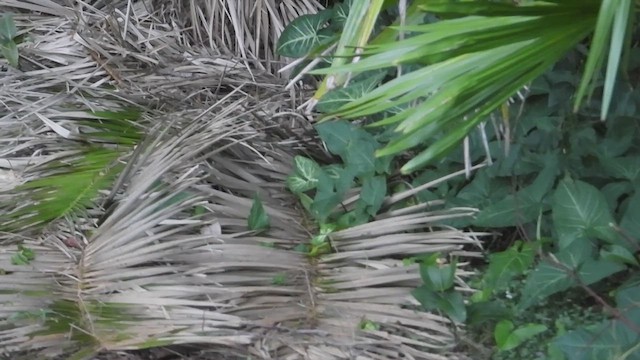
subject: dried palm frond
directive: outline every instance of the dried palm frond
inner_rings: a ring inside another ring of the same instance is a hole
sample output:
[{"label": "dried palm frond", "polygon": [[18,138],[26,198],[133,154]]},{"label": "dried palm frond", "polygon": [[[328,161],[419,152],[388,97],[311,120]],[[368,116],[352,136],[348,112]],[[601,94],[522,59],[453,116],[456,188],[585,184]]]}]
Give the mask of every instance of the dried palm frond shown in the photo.
[{"label": "dried palm frond", "polygon": [[[208,23],[231,28],[254,18],[249,8],[290,3],[282,1],[234,2],[237,20],[232,20],[231,1],[173,1],[171,10],[163,11],[159,1],[102,1],[0,0],[0,10],[14,12],[19,31],[29,36],[20,46],[20,71],[9,67],[0,79],[0,168],[0,224],[15,226],[0,235],[0,350],[13,354],[29,350],[38,358],[59,354],[86,358],[99,351],[130,350],[180,344],[198,345],[215,357],[223,354],[266,359],[392,359],[401,356],[418,359],[456,359],[454,328],[447,318],[419,311],[409,292],[420,282],[415,265],[403,266],[403,259],[420,253],[445,252],[466,258],[476,256],[476,235],[436,225],[439,221],[469,214],[467,210],[447,212],[419,207],[385,213],[372,223],[334,233],[330,239],[335,252],[315,259],[295,250],[298,245],[307,243],[313,233],[292,195],[284,187],[296,149],[303,145],[311,152],[317,144],[306,137],[307,120],[294,112],[301,94],[283,92],[284,81],[278,79],[252,62],[237,58],[240,40],[212,37],[215,47],[203,41]],[[271,222],[267,232],[250,231],[246,222],[255,196],[261,199]],[[63,199],[73,204],[72,211],[41,212],[50,199]],[[258,46],[246,48],[247,56],[262,56],[261,46],[275,42],[272,34]],[[460,262],[457,285],[464,292],[467,269]],[[242,25],[249,35],[266,25]],[[207,47],[223,49],[230,54],[213,55]],[[302,2],[296,2],[298,11],[315,11]],[[137,118],[130,117],[130,106],[144,112]],[[88,159],[91,172],[78,172]],[[98,186],[96,176],[109,178]],[[69,201],[72,187],[79,193]],[[54,190],[56,184],[70,191]],[[217,23],[224,18],[233,25]]]}]

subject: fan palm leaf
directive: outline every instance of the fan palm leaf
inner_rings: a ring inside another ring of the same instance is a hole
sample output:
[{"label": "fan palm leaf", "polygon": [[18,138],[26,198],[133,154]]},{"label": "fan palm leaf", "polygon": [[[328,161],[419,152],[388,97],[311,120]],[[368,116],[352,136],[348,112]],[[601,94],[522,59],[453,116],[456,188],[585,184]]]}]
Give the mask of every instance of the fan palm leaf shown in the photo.
[{"label": "fan palm leaf", "polygon": [[416,71],[405,71],[395,79],[348,103],[330,114],[327,118],[339,117],[353,119],[382,112],[394,112],[398,114],[373,125],[394,125],[398,134],[387,147],[379,151],[378,156],[393,154],[430,142],[436,141],[406,164],[401,171],[409,173],[440,157],[458,145],[462,139],[491,113],[532,80],[540,75],[587,37],[593,35],[592,48],[586,64],[584,78],[576,96],[576,110],[588,92],[589,86],[598,75],[606,57],[608,57],[602,118],[606,117],[607,105],[610,101],[633,10],[631,0],[525,2],[514,4],[484,1],[415,1],[406,16],[414,21],[416,13],[431,13],[440,16],[442,20],[430,23],[411,23],[400,29],[411,35],[399,40],[389,37],[390,32],[381,33],[380,40],[373,39],[361,54],[359,61],[314,71],[329,78],[344,73],[357,73],[406,65],[419,65]]}]

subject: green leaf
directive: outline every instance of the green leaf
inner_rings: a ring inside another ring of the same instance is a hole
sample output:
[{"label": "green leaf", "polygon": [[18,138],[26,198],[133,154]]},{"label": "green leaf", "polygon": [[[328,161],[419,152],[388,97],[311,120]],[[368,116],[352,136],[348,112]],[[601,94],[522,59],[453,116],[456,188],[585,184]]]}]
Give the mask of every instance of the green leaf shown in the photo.
[{"label": "green leaf", "polygon": [[572,271],[575,271],[579,269],[581,265],[588,261],[593,260],[595,252],[595,247],[593,242],[586,239],[580,239],[577,241],[572,242],[569,246],[554,254],[557,260]]},{"label": "green leaf", "polygon": [[473,222],[474,226],[487,227],[505,227],[516,226],[528,223],[537,219],[542,209],[542,203],[531,196],[531,191],[526,188],[513,195],[511,193],[501,200],[486,207],[481,210]]},{"label": "green leaf", "polygon": [[625,270],[627,268],[625,266],[619,263],[605,260],[591,260],[582,264],[579,270],[578,274],[580,278],[585,285],[590,285],[621,271]]},{"label": "green leaf", "polygon": [[618,320],[612,321],[607,321],[588,327],[584,327],[574,331],[571,331],[555,339],[553,343],[562,350],[568,360],[584,360],[615,359],[640,360],[638,344],[640,344],[640,334],[633,330],[628,328],[624,323]]},{"label": "green leaf", "polygon": [[376,176],[372,177],[368,177],[364,179],[360,195],[361,200],[368,206],[366,211],[370,216],[375,216],[383,203],[387,190],[386,181],[386,177],[382,176]]},{"label": "green leaf", "polygon": [[365,174],[374,173],[376,168],[375,155],[376,146],[375,142],[369,139],[357,139],[349,143],[344,160],[347,166],[352,168],[360,174]]},{"label": "green leaf", "polygon": [[559,242],[560,248],[564,248],[579,239],[593,237],[612,242],[616,240],[616,235],[611,226],[614,222],[605,198],[603,194],[591,185],[580,181],[567,180],[560,182],[554,195],[552,215]]},{"label": "green leaf", "polygon": [[610,245],[600,250],[600,255],[601,259],[606,261],[620,264],[624,264],[636,266],[640,266],[638,260],[631,251],[624,247],[617,245]]},{"label": "green leaf", "polygon": [[305,56],[312,52],[317,47],[321,45],[333,37],[320,31],[326,26],[327,22],[332,17],[332,11],[328,10],[324,10],[314,14],[308,14],[302,15],[296,18],[287,25],[280,36],[276,49],[276,51],[279,55],[296,58]]},{"label": "green leaf", "polygon": [[380,82],[384,77],[385,73],[377,73],[358,81],[352,81],[345,87],[332,90],[322,97],[316,106],[316,108],[319,112],[328,113],[336,111],[343,105],[361,97],[373,90]]},{"label": "green leaf", "polygon": [[0,42],[0,51],[2,55],[8,62],[11,66],[17,68],[19,64],[19,55],[16,43],[12,40],[7,40],[9,41],[4,41]]},{"label": "green leaf", "polygon": [[269,218],[258,196],[256,195],[253,200],[253,203],[250,212],[248,220],[248,228],[254,231],[263,230],[268,228],[270,224]]},{"label": "green leaf", "polygon": [[427,287],[435,291],[441,292],[450,289],[454,285],[456,266],[456,262],[455,260],[448,264],[443,264],[439,258],[435,263],[424,262],[420,264],[420,274],[423,281]]},{"label": "green leaf", "polygon": [[295,175],[290,175],[286,181],[287,187],[291,192],[296,193],[300,193],[314,189],[316,187],[317,181],[306,180],[299,176]]},{"label": "green leaf", "polygon": [[511,286],[510,282],[514,277],[522,274],[531,267],[535,259],[535,248],[534,244],[517,241],[515,244],[505,251],[494,253],[489,256],[489,265],[483,278],[484,286],[488,287],[493,290],[499,290]]},{"label": "green leaf", "polygon": [[454,290],[447,291],[445,292],[435,291],[427,286],[423,285],[412,291],[412,295],[419,301],[425,310],[437,310],[441,311],[455,321],[455,322],[462,323],[466,320],[467,313],[463,298],[461,294]]},{"label": "green leaf", "polygon": [[632,183],[640,179],[640,156],[624,156],[626,157],[610,158],[605,159],[601,162],[603,166],[607,172],[611,177],[629,180]]},{"label": "green leaf", "polygon": [[17,29],[12,14],[5,14],[0,17],[0,42],[6,43],[12,41],[17,35]]},{"label": "green leaf", "polygon": [[481,302],[473,303],[467,306],[468,319],[467,323],[470,325],[479,325],[488,322],[493,322],[511,318],[514,316],[509,309],[502,303],[497,301],[483,301]]},{"label": "green leaf", "polygon": [[318,222],[322,223],[326,221],[326,220],[341,202],[343,198],[336,193],[331,190],[325,191],[318,191],[316,194],[310,207],[310,211]]},{"label": "green leaf", "polygon": [[575,284],[574,280],[564,270],[553,264],[546,262],[541,262],[529,275],[526,280],[525,285],[522,291],[521,301],[517,308],[522,311],[549,296],[569,288]]},{"label": "green leaf", "polygon": [[494,330],[494,337],[498,348],[502,351],[506,351],[511,350],[519,346],[526,341],[547,330],[546,326],[538,324],[528,324],[514,330],[514,324],[508,320],[501,320],[496,326]]},{"label": "green leaf", "polygon": [[353,125],[345,121],[332,121],[328,122],[324,122],[316,125],[316,129],[330,152],[337,155],[341,155],[345,153],[350,142],[357,138]]},{"label": "green leaf", "polygon": [[640,242],[640,191],[636,191],[636,192],[629,202],[625,213],[621,221],[620,226],[626,233],[630,237],[635,240],[636,245]]},{"label": "green leaf", "polygon": [[317,182],[322,170],[318,164],[313,160],[303,156],[296,156],[294,159],[295,172],[303,179],[310,182]]},{"label": "green leaf", "polygon": [[35,252],[30,248],[26,247],[22,245],[18,245],[18,252],[11,257],[11,263],[14,265],[28,265],[31,261],[35,259]]}]

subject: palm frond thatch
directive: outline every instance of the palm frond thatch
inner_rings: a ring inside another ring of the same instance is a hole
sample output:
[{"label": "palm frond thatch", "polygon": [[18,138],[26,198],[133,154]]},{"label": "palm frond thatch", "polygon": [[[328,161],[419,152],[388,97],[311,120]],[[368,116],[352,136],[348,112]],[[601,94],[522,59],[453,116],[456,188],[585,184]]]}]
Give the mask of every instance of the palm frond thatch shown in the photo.
[{"label": "palm frond thatch", "polygon": [[[420,281],[416,266],[404,266],[402,259],[419,253],[448,252],[464,257],[477,256],[475,235],[436,225],[442,219],[470,214],[465,209],[451,213],[418,207],[382,215],[376,222],[332,234],[333,253],[314,260],[294,249],[312,236],[294,198],[283,188],[294,155],[307,128],[304,117],[295,114],[298,94],[283,93],[284,82],[255,66],[229,56],[210,56],[207,44],[195,37],[185,43],[185,32],[175,18],[142,1],[75,3],[75,8],[44,0],[14,1],[0,0],[1,9],[14,12],[18,27],[32,38],[20,44],[21,70],[9,68],[3,77],[0,162],[6,191],[0,194],[3,207],[0,223],[16,208],[16,196],[25,195],[22,205],[39,206],[37,199],[15,188],[16,183],[34,184],[51,176],[50,164],[79,157],[87,135],[103,149],[118,150],[118,180],[112,179],[72,216],[62,215],[36,231],[0,232],[0,349],[12,354],[29,350],[39,357],[61,354],[87,358],[97,351],[128,350],[180,344],[203,344],[210,353],[260,358],[307,359],[393,358],[440,359],[463,358],[454,350],[455,336],[448,318],[420,311],[409,293]],[[120,113],[132,105],[146,112],[137,120],[127,122],[147,136],[129,143],[113,138],[107,112]],[[248,230],[247,219],[255,194],[261,199],[271,220],[269,231],[258,233]],[[26,247],[35,255],[25,264],[14,260]],[[460,263],[458,287],[465,290],[466,264]],[[190,9],[214,9],[198,2],[189,2]],[[185,11],[185,2],[176,2],[175,11]],[[375,329],[361,327],[366,320],[376,324]]]}]

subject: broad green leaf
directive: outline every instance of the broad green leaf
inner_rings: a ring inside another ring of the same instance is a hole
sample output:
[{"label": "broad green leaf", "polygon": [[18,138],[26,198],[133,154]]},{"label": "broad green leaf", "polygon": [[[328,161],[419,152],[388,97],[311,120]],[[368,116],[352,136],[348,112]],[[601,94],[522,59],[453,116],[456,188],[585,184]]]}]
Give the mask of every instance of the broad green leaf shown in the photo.
[{"label": "broad green leaf", "polygon": [[248,228],[255,231],[267,229],[269,227],[270,223],[268,215],[265,210],[263,205],[258,196],[256,195],[253,200],[253,202],[248,219]]},{"label": "broad green leaf", "polygon": [[528,223],[537,219],[542,209],[542,204],[531,197],[527,189],[523,189],[516,194],[508,195],[503,199],[481,210],[478,214],[473,222],[474,226],[487,227],[505,227],[516,226]]},{"label": "broad green leaf", "polygon": [[331,122],[326,122],[316,125],[316,129],[330,152],[337,155],[343,155],[347,149],[348,145],[354,140],[356,139],[355,131],[352,124],[345,121],[329,121]]},{"label": "broad green leaf", "polygon": [[518,241],[508,249],[504,251],[495,253],[489,255],[489,265],[483,278],[483,284],[493,290],[499,290],[511,285],[511,281],[514,277],[522,274],[532,266],[536,256],[534,244]]},{"label": "broad green leaf", "polygon": [[352,188],[357,172],[353,168],[349,167],[345,168],[341,166],[337,165],[332,165],[328,167],[325,167],[325,171],[332,180],[335,186],[336,192],[342,197],[348,190]]},{"label": "broad green leaf", "polygon": [[621,221],[620,226],[626,234],[625,235],[629,236],[636,244],[640,244],[640,191],[636,191],[636,192],[629,202],[625,213]]},{"label": "broad green leaf", "polygon": [[554,264],[546,262],[541,262],[534,271],[530,273],[525,282],[525,285],[522,291],[521,301],[518,307],[521,312],[526,309],[547,297],[554,294],[567,289],[574,285],[574,281],[565,270],[560,268]]},{"label": "broad green leaf", "polygon": [[419,301],[425,310],[438,310],[442,312],[458,323],[464,323],[467,317],[467,313],[463,298],[460,292],[453,290],[447,291],[445,292],[435,291],[427,286],[423,285],[412,291],[412,295]]},{"label": "broad green leaf", "polygon": [[368,177],[364,179],[360,195],[361,200],[368,206],[366,211],[372,216],[375,216],[383,203],[387,190],[386,177],[382,176],[375,176],[373,177]]},{"label": "broad green leaf", "polygon": [[603,194],[591,185],[581,181],[575,181],[567,179],[560,182],[554,195],[552,215],[556,231],[558,235],[560,248],[564,248],[579,239],[593,237],[612,242],[616,240],[616,235],[611,226],[614,221]]},{"label": "broad green leaf", "polygon": [[17,35],[17,30],[12,14],[5,14],[0,17],[0,42],[4,43],[12,41]]},{"label": "broad green leaf", "polygon": [[579,270],[578,274],[582,282],[586,285],[590,285],[621,271],[625,270],[627,267],[617,262],[613,262],[605,260],[591,260],[582,264]]},{"label": "broad green leaf", "polygon": [[432,289],[432,290],[441,292],[450,289],[454,285],[456,266],[456,261],[451,262],[453,263],[443,264],[438,262],[434,263],[420,263],[420,273],[422,280],[428,288]]},{"label": "broad green leaf", "polygon": [[494,330],[494,337],[498,348],[502,351],[506,351],[511,350],[519,346],[526,341],[547,330],[546,326],[538,324],[528,324],[514,329],[515,327],[511,321],[507,320],[501,320],[496,326]]},{"label": "broad green leaf", "polygon": [[640,264],[634,254],[628,249],[624,247],[617,245],[609,245],[605,248],[601,249],[600,254],[601,259],[606,261],[611,262],[636,266],[640,266]]},{"label": "broad green leaf", "polygon": [[566,267],[573,271],[578,270],[580,266],[586,262],[593,260],[596,252],[594,242],[587,239],[578,239],[565,248],[554,254],[558,261],[562,263]]},{"label": "broad green leaf", "polygon": [[296,156],[294,159],[294,166],[296,174],[302,179],[312,183],[317,183],[322,170],[320,166],[313,160],[303,156]]},{"label": "broad green leaf", "polygon": [[322,223],[326,221],[326,220],[341,202],[342,200],[341,196],[340,196],[331,189],[327,189],[326,191],[318,191],[316,194],[310,207],[310,211],[318,222]]},{"label": "broad green leaf", "polygon": [[484,302],[473,303],[467,306],[467,312],[468,318],[467,323],[470,325],[477,325],[489,322],[493,322],[514,317],[512,313],[503,303],[496,301],[482,301]]},{"label": "broad green leaf", "polygon": [[290,175],[287,179],[286,183],[289,190],[294,193],[300,193],[314,189],[317,185],[317,181],[315,181],[304,179],[296,175]]},{"label": "broad green leaf", "polygon": [[624,323],[618,320],[608,321],[608,320],[601,323],[569,332],[555,339],[554,342],[564,353],[568,360],[586,360],[613,359],[640,360],[640,334],[633,330],[628,328]]},{"label": "broad green leaf", "polygon": [[0,42],[0,50],[3,56],[11,66],[17,68],[19,64],[19,55],[16,43],[12,40]]},{"label": "broad green leaf", "polygon": [[602,163],[603,167],[607,170],[607,172],[611,177],[629,180],[630,182],[634,182],[640,179],[640,156],[626,156],[624,157],[603,159]]},{"label": "broad green leaf", "polygon": [[345,157],[343,158],[347,166],[354,169],[358,174],[373,174],[376,169],[376,161],[374,153],[376,149],[376,145],[375,142],[368,139],[362,139],[358,138],[350,143],[347,148]]},{"label": "broad green leaf", "polygon": [[286,26],[279,38],[276,49],[277,53],[283,56],[296,58],[306,56],[317,47],[332,38],[327,34],[323,34],[320,30],[324,28],[332,15],[332,11],[328,10],[324,10],[314,14],[308,14],[299,16]]},{"label": "broad green leaf", "polygon": [[359,98],[372,91],[377,86],[384,76],[384,73],[377,73],[363,79],[364,80],[350,82],[346,87],[335,89],[323,96],[316,106],[316,108],[319,112],[328,113],[336,111],[343,105]]},{"label": "broad green leaf", "polygon": [[313,202],[313,199],[309,196],[307,194],[301,193],[297,195],[299,198],[301,203],[306,211],[311,212],[311,206]]}]

